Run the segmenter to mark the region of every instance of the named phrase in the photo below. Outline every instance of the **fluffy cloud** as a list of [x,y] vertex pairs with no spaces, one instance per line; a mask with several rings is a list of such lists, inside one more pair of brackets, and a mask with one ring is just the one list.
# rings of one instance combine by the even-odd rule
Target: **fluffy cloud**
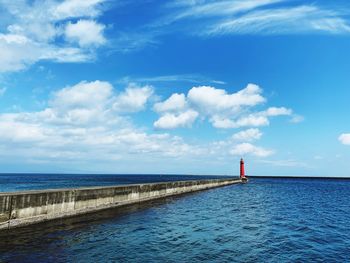
[[177,115],[175,114],[168,113],[159,118],[154,124],[154,127],[160,129],[171,129],[181,127],[187,127],[191,126],[198,116],[198,112],[191,110],[189,110],[184,112]]
[[338,138],[338,139],[342,144],[346,145],[350,145],[350,133],[345,133],[341,134]]
[[41,59],[57,61],[58,62],[74,62],[85,61],[93,59],[93,54],[74,47],[59,47],[43,42],[38,42],[25,36],[17,34],[0,34],[0,72],[16,71],[23,69]]
[[106,40],[103,35],[103,31],[105,27],[104,25],[94,22],[96,21],[86,20],[80,20],[76,23],[73,23],[69,22],[66,27],[65,31],[65,35],[68,40],[74,42],[78,42],[81,47],[90,46],[98,46],[103,44],[107,41]]
[[14,142],[31,142],[38,141],[45,138],[45,132],[43,128],[38,124],[27,123],[16,120],[15,116],[0,116],[0,134],[1,140],[9,141]]
[[292,110],[284,107],[271,107],[264,111],[246,115],[239,118],[235,120],[229,118],[224,115],[214,115],[210,120],[215,128],[230,128],[249,127],[253,127],[268,126],[270,123],[268,117],[284,116],[288,116],[292,115]]
[[[267,101],[262,95],[262,89],[258,86],[254,84],[248,84],[246,88],[231,94],[225,90],[207,86],[194,87],[189,90],[187,95],[174,93],[169,98],[162,102],[155,104],[154,110],[161,115],[158,121],[154,123],[154,127],[165,129],[173,129],[179,127],[190,126],[195,120],[199,116],[203,119],[207,118],[212,125],[216,128],[224,129],[246,127],[255,127],[266,126],[270,124],[269,118],[277,116],[293,116],[292,110],[284,107],[270,107],[263,111],[253,112],[254,107],[262,104]],[[180,117],[182,121],[189,110],[197,112],[198,116],[186,119],[188,122],[179,121]],[[160,123],[167,123],[172,125],[160,125]]]
[[83,81],[73,86],[64,88],[54,93],[54,97],[52,101],[50,101],[50,105],[57,108],[71,109],[74,108],[95,108],[102,105],[105,105],[112,96],[113,88],[111,84],[107,82],[100,81],[88,82]]
[[[40,45],[34,43],[26,37],[21,35],[9,34],[0,34],[0,72],[8,71],[12,71],[19,70],[25,67],[25,65],[33,63],[37,58],[40,54]],[[29,48],[31,52],[27,52]]]
[[136,112],[141,110],[144,109],[146,103],[153,93],[153,87],[148,85],[143,87],[138,86],[135,84],[130,84],[123,93],[119,94],[116,98],[113,104],[113,109],[119,112]]
[[[139,162],[152,162],[166,158],[173,160],[185,160],[189,158],[197,158],[202,161],[206,158],[215,160],[224,159],[229,155],[252,155],[258,157],[265,157],[271,155],[274,151],[248,143],[261,138],[262,134],[258,129],[247,129],[234,134],[224,140],[204,143],[190,144],[180,137],[161,132],[148,132],[146,127],[136,127],[132,120],[132,114],[144,110],[154,94],[154,89],[149,86],[128,85],[125,89],[118,91],[108,82],[102,81],[95,81],[89,82],[83,81],[72,86],[65,87],[52,93],[50,99],[46,102],[47,107],[39,111],[30,112],[4,113],[0,114],[0,159],[8,158],[17,159],[38,163],[46,162],[51,164],[58,163],[65,165],[79,163],[88,163],[89,167],[96,163],[107,163],[111,165]],[[180,105],[184,105],[178,108],[172,106],[172,103],[158,104],[158,110],[162,112],[160,117],[153,126],[158,129],[168,129],[176,127],[190,127],[202,113],[195,111],[187,99],[184,104],[180,94],[170,101],[180,101]],[[162,106],[166,109],[163,113]]]
[[147,133],[143,129],[135,127],[131,120],[130,115],[126,116],[127,111],[131,114],[143,109],[153,92],[152,87],[131,85],[121,92],[117,93],[110,83],[102,81],[87,82],[83,81],[75,85],[66,87],[53,93],[51,98],[48,102],[48,107],[36,112],[0,113],[0,154],[2,158],[12,155],[27,160],[32,160],[36,162],[86,162],[93,160],[111,161],[116,160],[130,160],[151,158],[182,157],[188,155],[200,155],[203,151],[201,147],[188,144],[181,138],[164,133]]
[[262,136],[262,132],[258,129],[254,128],[243,130],[239,132],[235,133],[230,137],[220,141],[216,141],[211,144],[208,150],[208,152],[214,156],[218,156],[225,159],[227,155],[241,156],[242,157],[249,155],[260,158],[263,158],[274,154],[274,150],[265,148],[252,144],[253,141],[259,140]]
[[[40,60],[50,60],[58,62],[81,62],[93,60],[96,54],[91,47],[96,47],[107,42],[103,36],[104,25],[88,19],[79,20],[78,22],[72,23],[78,18],[96,18],[101,12],[101,5],[103,1],[95,0],[67,0],[60,3],[48,0],[43,1],[21,1],[13,4],[9,1],[5,1],[2,5],[2,14],[4,22],[2,25],[0,36],[0,72],[18,71]],[[62,34],[66,35],[67,42],[62,43]],[[79,46],[74,43],[78,42]]]
[[154,106],[154,110],[159,113],[165,112],[169,112],[183,110],[186,106],[186,99],[184,94],[173,93],[168,99],[163,102],[156,103]]
[[273,152],[272,150],[268,150],[260,147],[255,146],[249,143],[244,143],[236,145],[231,149],[230,154],[234,155],[238,155],[240,156],[244,155],[249,154],[260,157],[265,157],[269,156],[273,154]]
[[254,127],[265,126],[269,125],[269,121],[267,117],[265,116],[250,114],[250,115],[242,117],[236,120],[232,120],[226,117],[225,117],[218,115],[213,116],[210,120],[213,126],[213,127],[218,128],[228,129],[229,128],[249,127]]
[[239,132],[232,135],[232,139],[234,140],[245,141],[250,141],[257,140],[261,138],[262,134],[259,129],[253,128],[245,130]]
[[131,84],[122,92],[116,94],[111,84],[103,81],[85,82],[83,81],[73,86],[67,87],[53,93],[53,97],[49,102],[49,108],[37,113],[44,121],[46,120],[52,123],[73,123],[81,125],[89,124],[98,122],[108,125],[109,123],[120,122],[123,118],[118,114],[123,113],[132,113],[140,111],[144,109],[145,105],[148,101],[153,93],[152,87],[148,86],[138,86]]
[[101,10],[98,6],[102,3],[106,1],[104,0],[66,0],[57,5],[52,7],[51,12],[56,19],[63,19],[75,17],[95,17],[101,14]]
[[252,84],[248,84],[247,87],[237,92],[232,94],[228,94],[225,90],[207,86],[195,87],[190,90],[187,95],[189,102],[193,104],[203,112],[210,114],[218,112],[227,111],[231,113],[235,113],[243,106],[254,106],[261,103],[265,102],[265,98],[261,96],[262,89],[256,85]]

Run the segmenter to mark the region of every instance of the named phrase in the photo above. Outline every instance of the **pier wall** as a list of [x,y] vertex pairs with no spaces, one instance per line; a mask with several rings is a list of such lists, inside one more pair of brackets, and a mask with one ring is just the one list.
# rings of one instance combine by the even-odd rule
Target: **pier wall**
[[8,229],[12,228],[41,222],[53,219],[77,215],[134,203],[175,195],[217,187],[243,182],[239,179],[229,179],[214,179],[190,181],[182,181],[144,184],[110,186],[106,187],[96,187],[72,189],[47,190],[18,192],[4,193],[0,193],[0,230]]

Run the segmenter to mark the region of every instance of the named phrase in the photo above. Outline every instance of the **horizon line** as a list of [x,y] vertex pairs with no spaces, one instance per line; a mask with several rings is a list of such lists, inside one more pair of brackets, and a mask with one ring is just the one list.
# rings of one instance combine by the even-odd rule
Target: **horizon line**
[[[0,172],[0,175],[36,175],[60,175],[58,174],[65,175],[128,175],[132,176],[137,175],[148,175],[171,176],[208,176],[231,177],[239,177],[239,175],[217,174],[188,174],[166,173],[168,174],[162,173],[99,173],[95,172],[91,173],[77,173],[71,172],[73,173],[65,172],[24,172]],[[286,179],[290,178],[303,179],[350,179],[350,176],[343,177],[339,176],[331,177],[333,176],[321,176],[301,175],[246,175],[247,177],[252,178],[282,178]]]

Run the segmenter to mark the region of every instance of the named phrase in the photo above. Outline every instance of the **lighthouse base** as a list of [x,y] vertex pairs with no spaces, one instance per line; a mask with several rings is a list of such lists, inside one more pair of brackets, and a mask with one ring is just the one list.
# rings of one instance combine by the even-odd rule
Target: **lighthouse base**
[[248,178],[244,177],[241,177],[242,184],[243,183],[247,183],[248,182]]

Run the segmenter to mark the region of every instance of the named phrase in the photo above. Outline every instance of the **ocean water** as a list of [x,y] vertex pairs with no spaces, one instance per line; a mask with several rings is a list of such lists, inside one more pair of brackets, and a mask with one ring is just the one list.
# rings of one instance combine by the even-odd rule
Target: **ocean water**
[[0,262],[328,262],[350,262],[350,180],[308,179],[285,179],[251,178],[248,184],[228,186],[150,202],[68,219],[63,219],[27,227],[13,231],[0,233]]

